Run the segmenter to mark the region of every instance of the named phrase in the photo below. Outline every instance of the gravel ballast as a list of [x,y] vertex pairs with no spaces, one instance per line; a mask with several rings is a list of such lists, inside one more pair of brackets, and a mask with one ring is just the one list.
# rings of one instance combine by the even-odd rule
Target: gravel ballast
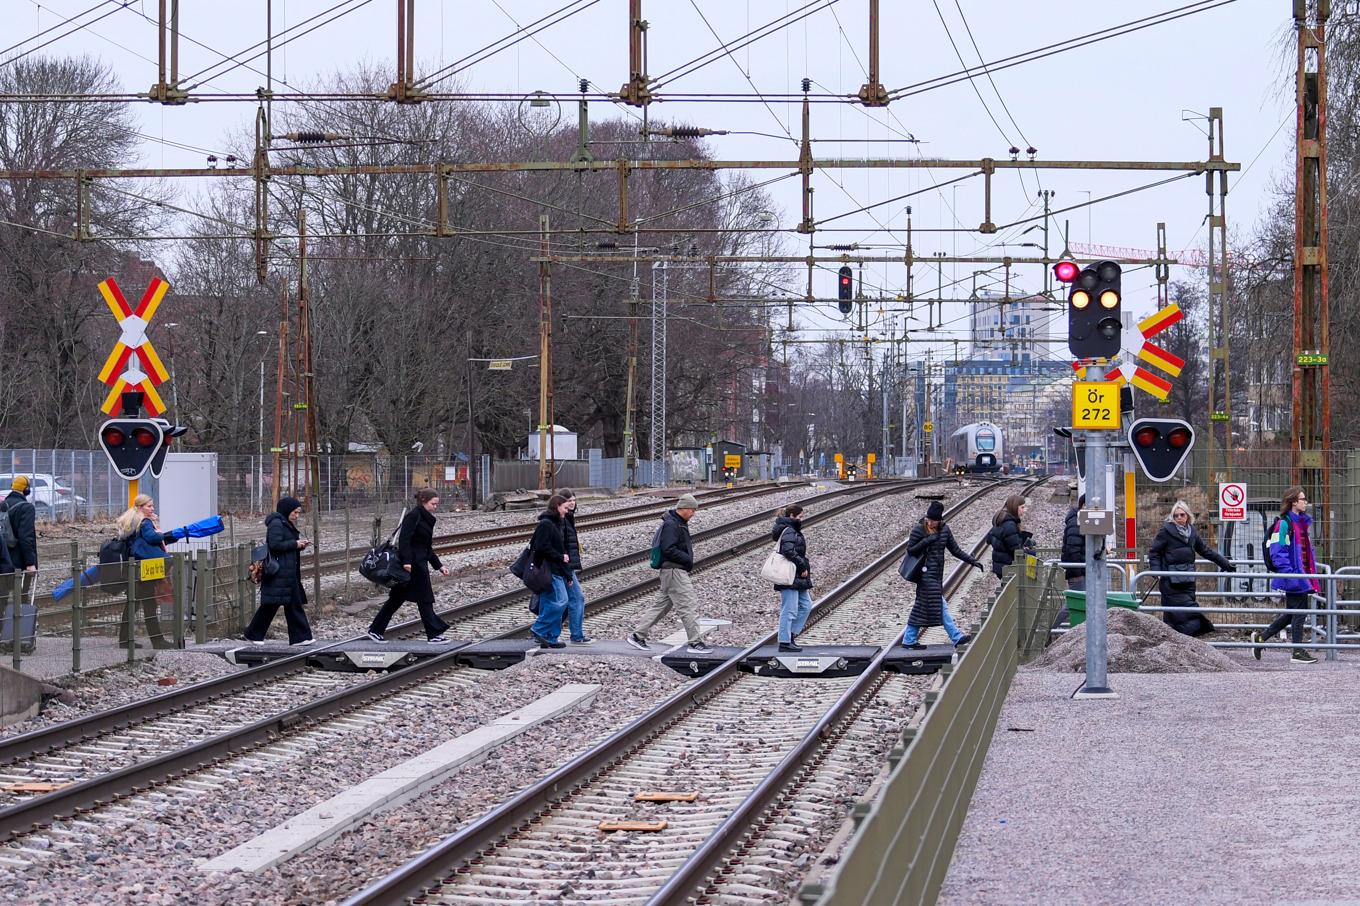
[[[1355,902],[1360,896],[1360,879],[1352,867],[1360,853],[1354,829],[1360,794],[1348,779],[1360,765],[1360,731],[1352,705],[1360,693],[1360,668],[1345,666],[1337,669],[1161,675],[1122,674],[1111,678],[1118,700],[1071,701],[1076,676],[1032,671],[1017,676],[1001,715],[939,902],[953,906],[1054,903],[1112,906]],[[1326,767],[1308,776],[1289,769],[1304,761]]]
[[[1164,673],[1227,672],[1249,669],[1201,641],[1173,630],[1160,620],[1148,615],[1120,608],[1110,608],[1107,617],[1108,673]],[[1048,648],[1043,655],[1023,669],[1029,670],[1085,673],[1086,623],[1064,634]]]

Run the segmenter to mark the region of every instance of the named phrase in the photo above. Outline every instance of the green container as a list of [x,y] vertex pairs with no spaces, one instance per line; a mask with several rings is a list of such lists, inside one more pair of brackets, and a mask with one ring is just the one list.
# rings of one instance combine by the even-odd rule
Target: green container
[[[1086,618],[1086,592],[1081,590],[1068,590],[1064,593],[1066,607],[1069,613],[1070,625],[1074,627],[1083,624]],[[1133,594],[1125,592],[1112,592],[1107,592],[1107,607],[1120,607],[1134,611],[1138,610],[1138,601]]]

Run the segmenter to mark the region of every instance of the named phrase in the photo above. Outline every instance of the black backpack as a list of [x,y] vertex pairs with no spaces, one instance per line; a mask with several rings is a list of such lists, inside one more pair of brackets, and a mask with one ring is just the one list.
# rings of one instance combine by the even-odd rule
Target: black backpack
[[[1270,546],[1272,542],[1272,538],[1277,532],[1281,518],[1277,516],[1274,521],[1268,525],[1263,539],[1262,556],[1267,572],[1276,573],[1281,572],[1274,563],[1270,553]],[[1288,526],[1287,537],[1292,547],[1293,535],[1292,523],[1285,522]]]
[[98,552],[98,567],[97,576],[99,585],[106,591],[114,592],[126,587],[127,572],[123,564],[130,560],[130,539],[114,537],[103,541]]

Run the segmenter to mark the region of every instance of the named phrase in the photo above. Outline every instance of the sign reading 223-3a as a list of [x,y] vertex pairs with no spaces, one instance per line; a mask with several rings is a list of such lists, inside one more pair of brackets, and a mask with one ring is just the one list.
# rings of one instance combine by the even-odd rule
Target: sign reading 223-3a
[[1072,410],[1072,425],[1073,429],[1094,430],[1118,430],[1120,426],[1120,409],[1119,386],[1116,382],[1102,381],[1078,381],[1073,383]]

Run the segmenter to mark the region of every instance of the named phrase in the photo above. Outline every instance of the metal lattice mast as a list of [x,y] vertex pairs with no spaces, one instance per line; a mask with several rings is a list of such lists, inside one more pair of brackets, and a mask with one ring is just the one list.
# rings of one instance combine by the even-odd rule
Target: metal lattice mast
[[666,392],[667,318],[668,270],[665,262],[652,264],[652,349],[651,372],[651,418],[650,449],[652,464],[652,484],[664,487],[666,481],[665,457],[666,453]]
[[[1326,521],[1330,512],[1330,476],[1327,455],[1331,448],[1330,423],[1329,334],[1327,231],[1325,24],[1330,12],[1329,0],[1292,0],[1298,40],[1296,163],[1296,216],[1294,266],[1294,300],[1292,473],[1294,482],[1303,486]],[[1324,539],[1330,543],[1332,532],[1324,530]]]

